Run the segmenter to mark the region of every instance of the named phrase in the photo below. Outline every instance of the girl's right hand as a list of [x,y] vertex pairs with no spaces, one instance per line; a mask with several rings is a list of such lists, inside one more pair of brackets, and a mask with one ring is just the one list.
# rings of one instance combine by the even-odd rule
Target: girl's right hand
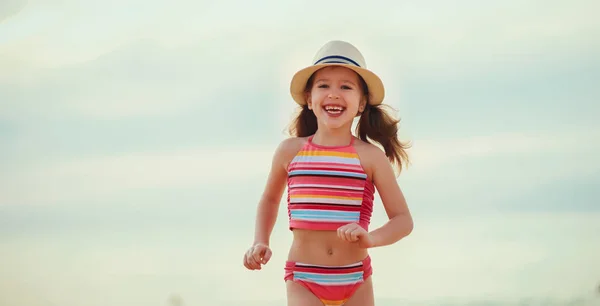
[[244,265],[247,269],[252,270],[260,270],[262,265],[267,264],[271,257],[272,253],[268,245],[262,243],[258,243],[248,249],[244,256]]

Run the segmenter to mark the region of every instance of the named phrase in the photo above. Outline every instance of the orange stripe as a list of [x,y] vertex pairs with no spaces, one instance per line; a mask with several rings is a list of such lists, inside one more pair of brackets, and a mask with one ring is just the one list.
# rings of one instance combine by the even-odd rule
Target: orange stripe
[[339,152],[331,151],[301,151],[296,155],[301,156],[330,156],[339,157],[354,158],[358,159],[358,157],[359,157],[357,153]]
[[321,303],[322,301],[325,305],[326,306],[339,306],[344,304],[347,300],[337,300],[339,301],[327,300],[321,299]]

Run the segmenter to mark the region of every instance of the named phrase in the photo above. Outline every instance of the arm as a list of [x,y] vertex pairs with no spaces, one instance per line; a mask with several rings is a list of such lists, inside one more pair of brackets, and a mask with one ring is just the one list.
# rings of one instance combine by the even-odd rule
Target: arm
[[405,199],[403,194],[397,182],[396,177],[390,163],[384,153],[376,147],[373,151],[373,159],[374,164],[373,171],[373,178],[375,186],[379,193],[388,217],[389,221],[381,227],[370,232],[374,247],[390,245],[409,235],[413,229],[413,220]]
[[294,139],[289,139],[282,142],[278,147],[273,157],[271,168],[264,191],[258,204],[255,227],[254,245],[258,243],[264,244],[268,246],[270,242],[270,237],[276,221],[280,203],[286,185],[287,171],[287,165],[292,157]]

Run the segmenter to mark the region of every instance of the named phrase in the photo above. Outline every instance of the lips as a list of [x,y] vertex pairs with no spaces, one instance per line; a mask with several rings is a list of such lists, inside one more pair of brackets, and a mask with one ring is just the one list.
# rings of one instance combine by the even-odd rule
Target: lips
[[340,105],[330,104],[328,105],[326,105],[323,107],[326,112],[331,116],[338,116],[342,114],[345,110],[346,108]]

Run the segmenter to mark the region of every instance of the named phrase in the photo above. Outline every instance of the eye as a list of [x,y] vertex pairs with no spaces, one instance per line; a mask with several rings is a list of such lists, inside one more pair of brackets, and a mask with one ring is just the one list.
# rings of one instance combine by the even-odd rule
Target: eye
[[353,89],[352,88],[352,87],[346,85],[342,85],[342,89],[349,90]]
[[318,88],[326,88],[330,87],[326,84],[322,84],[318,85]]

